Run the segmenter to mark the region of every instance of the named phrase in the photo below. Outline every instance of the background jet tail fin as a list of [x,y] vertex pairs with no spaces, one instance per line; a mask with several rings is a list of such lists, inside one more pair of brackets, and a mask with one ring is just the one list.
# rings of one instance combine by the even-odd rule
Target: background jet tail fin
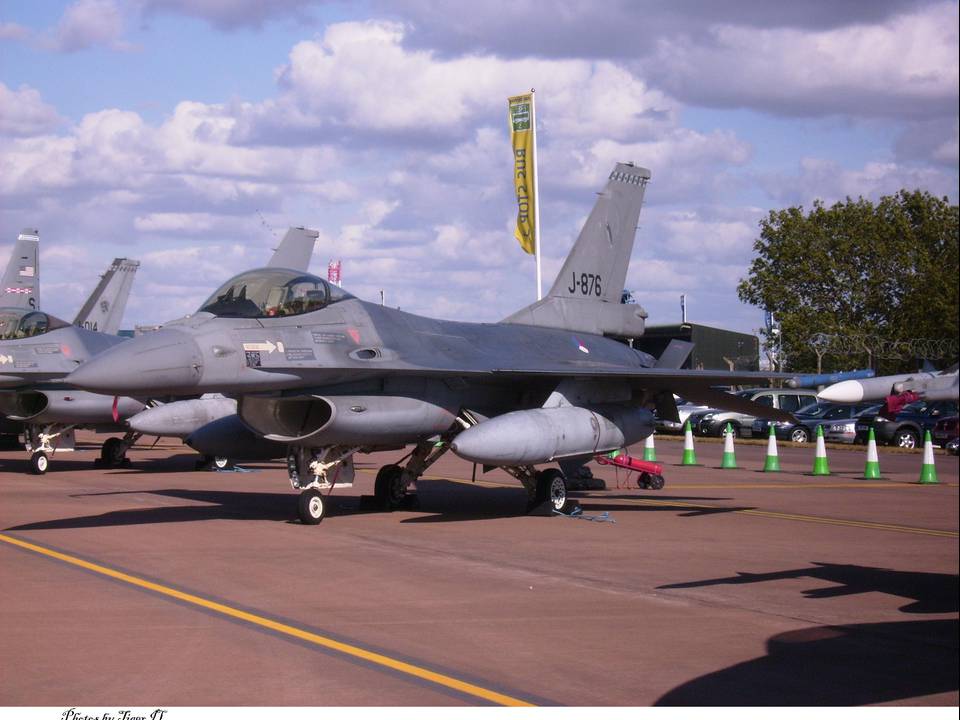
[[305,272],[308,270],[315,243],[319,235],[318,231],[300,227],[290,227],[279,245],[275,250],[273,255],[267,266],[293,269]]
[[39,235],[37,230],[28,228],[21,231],[11,253],[0,284],[1,299],[0,306],[39,309],[39,276],[38,257]]
[[593,208],[550,291],[544,299],[508,317],[503,322],[561,328],[585,332],[633,337],[642,336],[646,314],[640,306],[621,303],[628,268],[646,187],[651,175],[649,170],[626,163],[618,163],[610,175],[606,187],[600,192]]
[[122,258],[116,258],[102,277],[97,286],[79,311],[74,321],[74,325],[108,334],[114,334],[118,332],[128,299],[135,275],[140,265],[139,261]]

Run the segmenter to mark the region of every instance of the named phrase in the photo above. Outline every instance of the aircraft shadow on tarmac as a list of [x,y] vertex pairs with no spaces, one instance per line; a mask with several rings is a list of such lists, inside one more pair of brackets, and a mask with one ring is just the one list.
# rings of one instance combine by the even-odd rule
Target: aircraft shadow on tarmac
[[[455,522],[503,518],[523,515],[526,504],[525,491],[519,487],[503,487],[475,486],[461,482],[454,482],[436,479],[419,483],[419,510],[422,514],[402,520],[405,524]],[[724,498],[700,498],[639,494],[603,495],[602,499],[591,496],[580,496],[575,491],[570,496],[577,500],[585,513],[611,512],[675,512],[681,517],[693,517],[748,509],[737,507],[709,508],[691,508],[685,503],[701,500],[723,500]],[[609,500],[645,500],[657,500],[655,505],[610,503]],[[670,499],[678,501],[677,505],[669,504]]]
[[656,589],[680,589],[724,585],[748,584],[806,577],[834,583],[835,587],[817,588],[803,591],[804,596],[813,599],[828,598],[872,592],[879,592],[913,600],[899,609],[906,613],[944,613],[960,611],[960,576],[947,574],[895,570],[854,565],[815,562],[809,567],[766,573],[739,573],[735,576],[661,586]]
[[[166,488],[77,494],[70,497],[121,495],[160,496],[196,502],[204,505],[142,507],[109,511],[101,514],[55,519],[20,525],[6,530],[35,530],[117,526],[221,519],[295,522],[295,496],[285,492],[259,492],[228,490],[201,490]],[[477,487],[441,480],[420,482],[416,515],[402,519],[403,523],[459,522],[524,516],[526,503],[524,491],[518,487]],[[690,508],[682,504],[672,505],[670,496],[656,496],[657,505],[636,505],[595,502],[590,498],[580,500],[584,512],[675,512],[681,517],[691,517],[739,510],[743,508]],[[334,495],[329,496],[331,520],[340,517],[370,512],[372,508],[355,495]],[[724,498],[697,498],[683,497],[682,502],[694,500],[720,500]],[[654,499],[653,495],[630,495],[631,499]]]
[[767,655],[694,679],[666,693],[654,704],[660,706],[803,706],[812,705],[845,706],[889,702],[954,691],[958,688],[957,620],[925,620],[919,621],[812,627],[775,635],[767,641]]
[[[205,503],[205,505],[167,506],[116,510],[94,515],[57,519],[20,525],[6,530],[33,530],[102,527],[177,522],[188,522],[221,519],[244,520],[293,521],[295,514],[295,496],[285,493],[174,489],[152,489],[141,491],[126,491],[88,494],[101,496],[108,495],[133,495],[148,496],[153,495]],[[349,514],[339,508],[337,514]]]
[[[958,688],[958,619],[931,620],[813,627],[776,635],[767,641],[767,655],[694,679],[663,695],[656,705],[856,705],[903,700],[936,693],[955,692]],[[812,567],[760,574],[739,573],[731,577],[662,586],[658,589],[694,588],[725,584],[744,584],[806,577],[836,583],[836,587],[811,589],[803,592],[807,598],[819,599],[877,591],[909,600],[899,611],[912,614],[958,612],[958,575],[903,571],[853,565],[814,563]]]

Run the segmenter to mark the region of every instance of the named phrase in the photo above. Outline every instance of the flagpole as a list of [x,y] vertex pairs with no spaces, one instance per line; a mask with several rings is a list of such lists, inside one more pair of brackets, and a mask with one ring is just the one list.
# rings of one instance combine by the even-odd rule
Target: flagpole
[[536,269],[537,300],[542,300],[541,244],[540,239],[540,207],[538,173],[538,156],[536,132],[535,89],[531,87],[531,127],[533,142],[534,218],[534,230]]

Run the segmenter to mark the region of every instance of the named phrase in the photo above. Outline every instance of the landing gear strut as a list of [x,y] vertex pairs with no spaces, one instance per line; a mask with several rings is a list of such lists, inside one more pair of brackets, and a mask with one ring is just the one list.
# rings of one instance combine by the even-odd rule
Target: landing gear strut
[[105,440],[102,446],[99,461],[100,465],[108,467],[117,467],[129,465],[129,461],[126,457],[126,453],[143,434],[130,431],[125,434],[123,438],[111,437]]
[[410,455],[406,465],[393,464],[382,467],[377,475],[374,494],[378,505],[386,511],[393,511],[403,506],[406,500],[409,486],[414,485],[425,471],[429,467],[445,454],[449,448],[449,443],[446,439],[439,442],[424,441],[418,444]]
[[354,469],[352,456],[360,447],[333,446],[318,448],[310,448],[299,446],[290,446],[287,458],[288,477],[293,488],[300,491],[298,503],[298,516],[303,523],[309,525],[319,524],[325,516],[327,504],[321,490],[331,491],[336,486],[351,487],[354,479]]
[[24,444],[27,451],[31,453],[29,473],[37,475],[44,475],[48,470],[51,456],[58,452],[72,451],[75,447],[75,442],[73,426],[60,426],[52,425],[48,426],[26,425],[24,431]]
[[528,497],[526,511],[530,512],[545,502],[549,501],[551,508],[558,512],[565,512],[569,502],[567,482],[563,472],[556,468],[550,468],[537,472],[533,466],[518,466],[516,467],[503,467],[502,469],[520,480],[527,492]]

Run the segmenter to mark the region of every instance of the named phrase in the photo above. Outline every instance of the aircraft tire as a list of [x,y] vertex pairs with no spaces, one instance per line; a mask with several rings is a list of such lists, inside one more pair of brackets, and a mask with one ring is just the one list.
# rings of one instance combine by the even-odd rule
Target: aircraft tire
[[302,523],[306,525],[317,525],[322,521],[326,513],[326,503],[320,491],[316,489],[310,489],[300,493],[298,501],[298,514]]
[[550,468],[536,473],[537,490],[536,495],[536,504],[538,505],[545,501],[549,501],[553,509],[558,512],[564,512],[569,502],[565,476],[559,469]]
[[125,458],[125,450],[122,439],[116,437],[106,438],[101,448],[100,459],[105,466],[112,467],[120,466]]
[[31,474],[42,475],[46,473],[49,465],[49,460],[45,452],[38,450],[33,452],[30,459],[30,470]]
[[378,504],[386,511],[393,511],[402,505],[406,492],[402,476],[403,470],[399,465],[391,464],[382,467],[378,472],[375,482],[374,494]]

